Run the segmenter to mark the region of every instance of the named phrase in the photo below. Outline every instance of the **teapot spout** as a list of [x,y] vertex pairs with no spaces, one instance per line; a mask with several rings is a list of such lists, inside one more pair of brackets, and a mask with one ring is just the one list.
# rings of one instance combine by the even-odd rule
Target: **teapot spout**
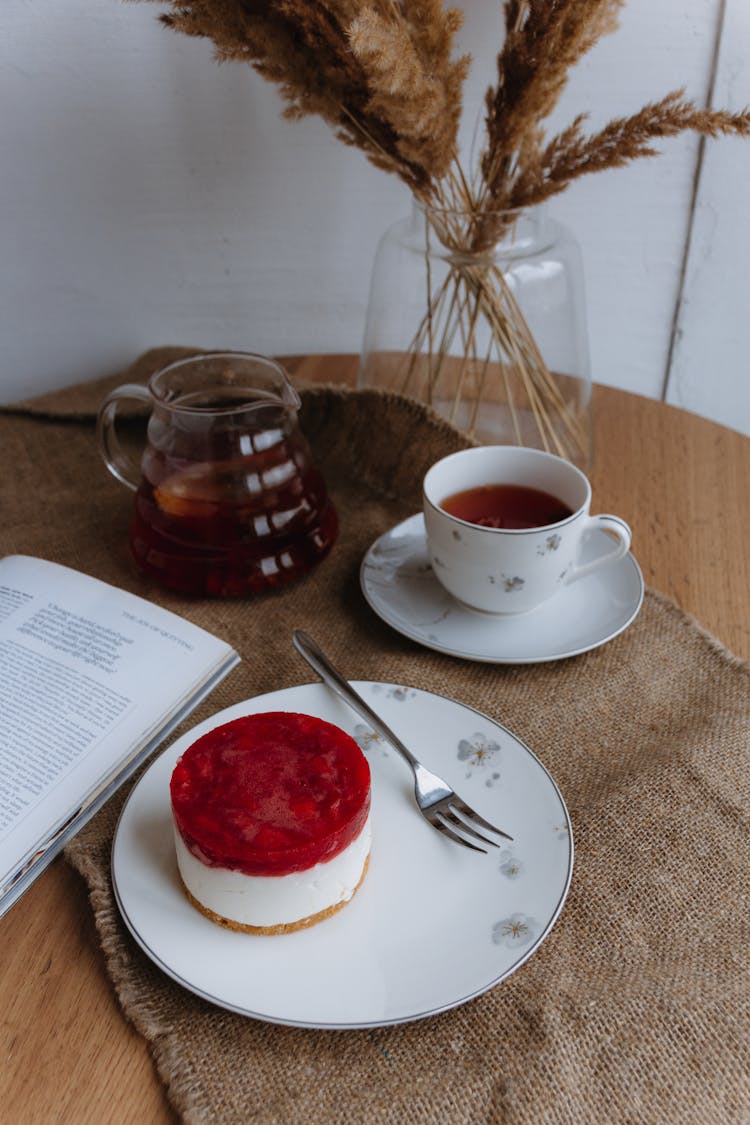
[[299,411],[301,404],[301,399],[298,392],[285,368],[281,364],[277,362],[278,369],[283,380],[282,384],[280,397],[284,405],[289,409],[295,411]]

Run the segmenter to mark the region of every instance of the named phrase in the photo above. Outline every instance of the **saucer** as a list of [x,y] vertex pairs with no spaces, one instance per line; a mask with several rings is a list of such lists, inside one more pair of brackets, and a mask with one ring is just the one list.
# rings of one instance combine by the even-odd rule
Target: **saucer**
[[[424,522],[421,513],[410,517],[381,536],[368,550],[361,565],[360,580],[363,593],[373,611],[398,632],[427,647],[449,655],[482,662],[505,664],[534,663],[569,658],[603,645],[627,628],[637,616],[643,600],[644,584],[639,565],[631,554],[565,587],[548,602],[529,613],[514,615],[490,615],[469,609],[453,599],[436,580],[428,556]],[[581,561],[586,563],[611,548],[611,541],[604,531],[595,530],[584,548]]]

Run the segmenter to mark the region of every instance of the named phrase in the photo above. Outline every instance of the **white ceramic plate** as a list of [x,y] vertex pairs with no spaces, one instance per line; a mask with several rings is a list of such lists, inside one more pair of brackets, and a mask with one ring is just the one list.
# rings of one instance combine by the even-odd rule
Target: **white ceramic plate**
[[[113,843],[112,874],[117,903],[136,942],[161,969],[184,987],[219,1006],[266,1021],[298,1026],[335,1029],[380,1026],[418,1019],[461,1004],[493,987],[514,971],[541,945],[561,910],[572,874],[573,840],[565,803],[552,778],[532,752],[506,729],[483,714],[440,695],[401,686],[366,681],[354,685],[404,741],[484,815],[506,829],[515,840],[483,856],[449,841],[424,821],[415,807],[410,769],[397,753],[373,735],[350,709],[319,682],[278,691],[230,707],[193,729],[160,755],[137,784],[122,811]],[[309,929],[278,936],[249,935],[222,929],[190,905],[180,886],[174,854],[168,786],[177,758],[195,738],[214,726],[240,716],[270,710],[299,711],[331,721],[351,733],[364,748],[371,766],[373,841],[369,871],[354,899],[335,915]]]
[[[436,580],[428,556],[423,517],[416,514],[382,535],[368,550],[361,565],[360,580],[364,595],[373,610],[396,631],[425,646],[446,654],[482,662],[503,664],[536,663],[572,657],[607,643],[630,625],[640,610],[645,587],[638,563],[631,554],[562,589],[553,599],[532,612],[515,615],[491,615],[471,610],[454,600]],[[611,549],[611,541],[602,530],[595,531],[583,552],[584,563]]]

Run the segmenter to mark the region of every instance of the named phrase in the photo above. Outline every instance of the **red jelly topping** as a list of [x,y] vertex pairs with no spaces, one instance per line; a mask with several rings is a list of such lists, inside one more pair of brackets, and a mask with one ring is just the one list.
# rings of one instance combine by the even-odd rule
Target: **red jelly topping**
[[370,767],[356,742],[337,726],[305,714],[273,712],[243,717],[213,729],[190,746],[180,758],[172,774],[170,790],[175,822],[188,849],[205,863],[253,875],[278,876],[304,870],[334,857],[356,839],[366,822],[370,805]]

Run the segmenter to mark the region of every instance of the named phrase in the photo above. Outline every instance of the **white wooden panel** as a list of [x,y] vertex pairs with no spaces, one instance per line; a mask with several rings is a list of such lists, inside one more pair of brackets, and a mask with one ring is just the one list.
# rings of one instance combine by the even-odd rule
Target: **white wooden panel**
[[[660,395],[665,373],[681,263],[689,219],[689,208],[698,141],[691,133],[659,143],[660,155],[581,180],[559,199],[558,210],[580,235],[586,269],[593,374],[597,381],[654,397]],[[639,110],[646,103],[684,85],[687,94],[701,104],[707,88],[717,7],[716,0],[687,0],[683,3],[628,0],[623,11],[620,30],[597,46],[574,77],[565,103],[571,107],[592,106],[592,126]]]
[[[597,381],[655,397],[662,392],[685,239],[698,140],[689,135],[663,142],[659,157],[637,161],[627,167],[582,178],[549,205],[577,236],[583,250],[593,375]],[[627,116],[672,90],[682,87],[701,104],[707,89],[718,4],[713,0],[627,0],[616,32],[602,39],[574,70],[553,122],[565,126],[578,112],[589,112],[587,127],[594,131],[615,117]],[[478,52],[489,75],[488,48],[476,34],[469,45]],[[469,7],[470,28],[476,15]]]
[[[668,391],[668,401],[750,434],[750,189],[750,140],[733,139],[706,145],[699,186]],[[715,105],[741,108],[750,104],[750,6],[746,0],[727,0],[715,88]]]

